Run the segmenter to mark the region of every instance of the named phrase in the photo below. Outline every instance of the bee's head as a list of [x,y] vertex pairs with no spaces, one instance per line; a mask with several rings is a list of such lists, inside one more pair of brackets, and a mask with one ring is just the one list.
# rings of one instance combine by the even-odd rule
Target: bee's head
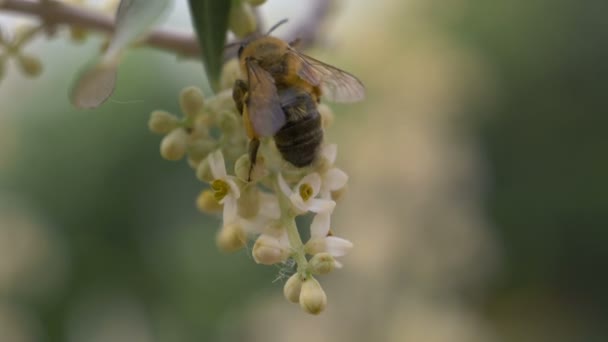
[[258,33],[259,34],[253,34],[246,38],[241,41],[231,43],[226,45],[225,48],[226,50],[235,46],[239,46],[237,54],[237,57],[240,59],[245,48],[252,42],[258,39],[263,38],[268,36],[276,29],[287,22],[289,19],[283,19],[274,25],[268,30],[266,34],[262,35]]

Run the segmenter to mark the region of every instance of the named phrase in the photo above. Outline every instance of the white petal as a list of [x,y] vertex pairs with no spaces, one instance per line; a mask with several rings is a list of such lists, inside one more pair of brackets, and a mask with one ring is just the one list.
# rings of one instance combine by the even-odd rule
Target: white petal
[[330,227],[330,223],[331,213],[329,212],[323,212],[316,214],[310,226],[310,230],[311,238],[322,238],[326,237],[329,231]]
[[319,192],[321,185],[321,178],[319,174],[317,173],[312,173],[307,175],[298,183],[298,184],[294,190],[294,192],[299,192],[300,187],[304,184],[308,184],[313,190],[313,193],[311,197],[312,198],[316,197]]
[[227,176],[224,159],[223,155],[221,150],[217,150],[209,155],[208,159],[210,168],[214,179],[222,179]]
[[260,192],[260,207],[259,216],[262,216],[273,219],[280,219],[280,210],[278,200],[276,196],[265,192]]
[[231,192],[236,199],[238,199],[240,196],[240,190],[237,184],[231,178],[227,177],[225,180],[228,185],[229,185],[230,189]]
[[298,210],[300,214],[303,213],[307,212],[309,209],[310,203],[315,199],[311,199],[307,202],[305,202],[299,194],[300,193],[292,193],[290,197],[289,198],[294,207]]
[[292,192],[288,185],[281,174],[280,172],[278,175],[278,183],[281,190],[286,197],[290,197],[292,193]]
[[328,253],[335,257],[344,256],[354,245],[349,241],[345,239],[333,236],[330,236],[325,238],[325,248]]
[[348,175],[343,171],[337,168],[333,168],[328,170],[323,179],[324,183],[323,188],[331,191],[335,191],[340,189],[344,187],[348,180]]
[[322,156],[332,165],[334,164],[337,154],[337,144],[330,144],[323,147],[322,152]]
[[336,260],[334,260],[334,267],[337,269],[341,269],[343,266],[344,265],[340,262]]
[[306,210],[311,211],[317,213],[326,212],[332,212],[336,204],[333,200],[319,199],[310,199],[307,203],[308,208]]
[[225,225],[234,222],[237,218],[237,201],[235,197],[230,194],[229,194],[224,197],[223,202],[223,224]]

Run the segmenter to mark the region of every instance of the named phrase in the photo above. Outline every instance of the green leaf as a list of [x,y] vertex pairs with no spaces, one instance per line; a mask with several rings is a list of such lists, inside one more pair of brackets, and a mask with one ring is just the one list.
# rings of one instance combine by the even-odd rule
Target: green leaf
[[72,104],[78,108],[85,109],[96,108],[108,99],[114,90],[117,70],[123,52],[134,42],[141,38],[160,17],[169,9],[172,0],[121,0],[116,15],[115,31],[106,51],[100,58],[95,58],[93,62],[88,64],[93,66],[88,67],[80,73],[72,89],[70,96]]
[[189,0],[191,15],[192,19],[202,51],[202,56],[203,61],[209,81],[213,89],[217,89],[223,62],[223,56],[231,4],[231,0]]

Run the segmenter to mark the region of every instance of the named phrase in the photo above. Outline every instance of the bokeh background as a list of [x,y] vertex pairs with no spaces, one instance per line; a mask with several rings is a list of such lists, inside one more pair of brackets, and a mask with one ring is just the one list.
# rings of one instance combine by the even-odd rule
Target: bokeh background
[[[162,161],[158,149],[160,138],[146,130],[149,112],[161,108],[178,113],[177,96],[182,87],[205,84],[201,64],[149,49],[132,50],[121,67],[117,91],[110,102],[95,111],[79,112],[70,107],[67,95],[76,70],[97,51],[102,38],[94,37],[78,46],[64,36],[53,40],[37,39],[27,50],[43,58],[45,70],[38,79],[26,79],[12,66],[0,83],[0,342],[66,341],[73,342],[230,341],[608,341],[608,181],[606,87],[608,76],[608,1],[538,0],[534,1],[434,0],[341,1],[336,2],[312,55],[357,74],[369,88],[367,101],[354,105],[333,105],[337,120],[326,136],[339,145],[338,163],[350,174],[349,193],[336,209],[335,231],[356,243],[352,253],[344,259],[345,268],[321,279],[329,298],[328,310],[319,317],[311,317],[283,299],[281,282],[273,282],[279,269],[256,265],[246,251],[226,256],[216,249],[213,238],[220,220],[198,213],[193,202],[202,188],[185,162]],[[306,18],[307,2],[292,5],[271,0],[262,9],[267,25],[285,17]],[[190,28],[184,1],[180,1],[164,26]],[[16,19],[2,16],[2,28],[9,31]]]

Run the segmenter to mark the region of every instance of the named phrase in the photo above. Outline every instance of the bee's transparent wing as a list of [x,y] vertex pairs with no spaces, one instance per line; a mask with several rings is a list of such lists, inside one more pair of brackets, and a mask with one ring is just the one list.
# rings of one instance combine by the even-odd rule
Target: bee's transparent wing
[[304,80],[316,86],[320,86],[323,94],[328,100],[338,102],[355,102],[363,99],[365,95],[365,89],[361,81],[351,74],[296,51],[295,49],[290,49],[291,53],[302,61],[302,65],[298,71],[298,76]]
[[260,136],[272,136],[284,125],[286,121],[272,76],[253,60],[249,60],[246,62],[248,73],[249,88],[247,102],[247,108],[250,122],[256,134]]

